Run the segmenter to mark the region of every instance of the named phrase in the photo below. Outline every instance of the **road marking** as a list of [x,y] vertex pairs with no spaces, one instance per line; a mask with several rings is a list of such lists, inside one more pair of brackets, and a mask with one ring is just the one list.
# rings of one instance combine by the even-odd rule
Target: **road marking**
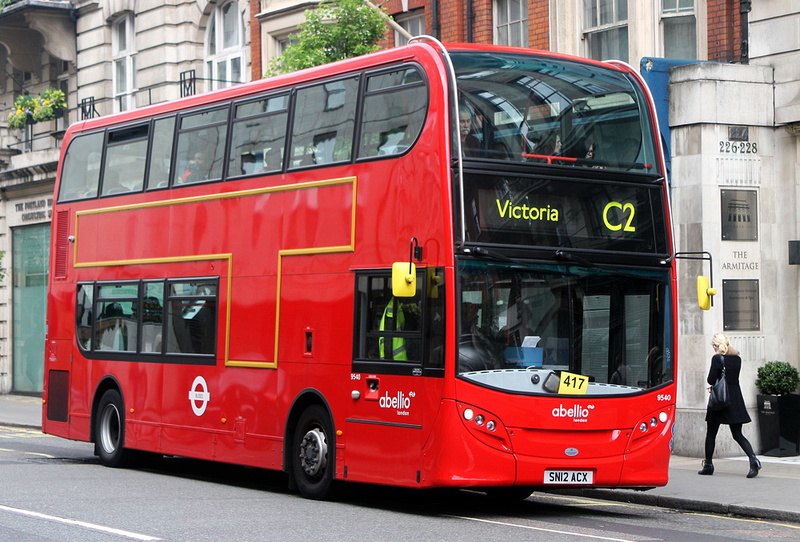
[[56,457],[48,454],[33,452],[28,452],[4,448],[0,448],[0,452],[4,452],[19,453],[25,455],[32,455],[52,459]]
[[733,517],[729,517],[721,515],[708,514],[702,513],[691,513],[688,515],[694,515],[699,516],[710,517],[718,519],[725,519],[733,521],[747,522],[756,523],[760,523],[773,526],[777,526],[784,527],[792,529],[800,529],[800,526],[782,523],[779,523],[772,521],[760,519],[754,519]]
[[158,541],[162,539],[150,536],[123,530],[113,528],[72,519],[58,517],[22,509],[0,505],[0,511],[4,511],[15,514],[70,525],[123,537],[135,540],[146,541]]
[[536,531],[580,537],[615,542],[633,542],[632,540],[585,534],[546,528],[529,526],[511,523],[483,519],[461,516],[454,516],[451,515],[443,517],[448,517],[476,522],[487,523],[502,526],[512,527]]

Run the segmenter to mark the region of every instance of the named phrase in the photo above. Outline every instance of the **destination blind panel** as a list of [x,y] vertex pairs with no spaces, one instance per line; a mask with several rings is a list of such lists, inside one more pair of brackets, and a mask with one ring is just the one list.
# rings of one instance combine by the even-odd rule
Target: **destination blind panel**
[[467,230],[467,241],[483,244],[565,248],[668,255],[667,229],[661,185],[594,181],[558,180],[513,176],[466,174],[465,179],[465,199]]

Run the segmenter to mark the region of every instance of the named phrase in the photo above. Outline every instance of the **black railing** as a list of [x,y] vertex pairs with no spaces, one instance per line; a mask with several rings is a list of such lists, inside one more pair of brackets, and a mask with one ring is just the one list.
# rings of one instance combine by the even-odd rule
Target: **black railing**
[[192,69],[180,73],[180,94],[181,98],[196,95],[196,71]]
[[91,97],[83,98],[80,103],[80,120],[85,120],[95,118],[96,116],[100,116],[96,108],[95,103],[95,99],[92,95]]

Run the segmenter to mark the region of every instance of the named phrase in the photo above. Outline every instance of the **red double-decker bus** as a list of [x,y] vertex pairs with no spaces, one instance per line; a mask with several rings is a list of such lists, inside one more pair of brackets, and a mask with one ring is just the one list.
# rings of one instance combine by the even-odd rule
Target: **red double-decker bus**
[[52,234],[43,417],[43,432],[93,443],[102,464],[118,467],[142,451],[284,470],[304,497],[325,498],[335,479],[412,487],[473,487],[521,497],[540,486],[651,487],[666,484],[675,411],[676,283],[665,170],[652,102],[638,75],[629,67],[522,49],[441,44],[425,37],[405,47],[72,125],[65,136],[58,174]]

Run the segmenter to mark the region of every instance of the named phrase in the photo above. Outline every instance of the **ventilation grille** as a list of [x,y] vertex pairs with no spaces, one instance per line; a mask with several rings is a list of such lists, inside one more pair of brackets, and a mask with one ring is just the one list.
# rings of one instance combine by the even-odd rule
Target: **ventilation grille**
[[66,278],[67,272],[67,259],[69,239],[69,211],[58,211],[57,215],[56,230],[56,246],[54,278],[61,279]]

